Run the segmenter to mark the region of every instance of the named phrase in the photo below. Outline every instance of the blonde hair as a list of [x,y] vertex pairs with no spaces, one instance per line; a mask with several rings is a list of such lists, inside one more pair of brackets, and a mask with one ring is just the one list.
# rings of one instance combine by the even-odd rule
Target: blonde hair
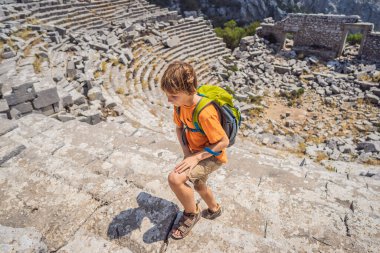
[[193,68],[190,64],[180,61],[176,61],[171,63],[165,71],[162,77],[161,82],[161,89],[165,92],[172,94],[175,94],[179,92],[184,92],[190,95],[196,93],[197,85],[197,81],[196,74]]

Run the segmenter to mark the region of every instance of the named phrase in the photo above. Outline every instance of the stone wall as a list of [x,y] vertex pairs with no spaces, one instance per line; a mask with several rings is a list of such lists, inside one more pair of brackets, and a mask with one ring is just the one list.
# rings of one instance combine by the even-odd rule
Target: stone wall
[[[53,84],[50,84],[46,82],[34,82],[32,81],[13,86],[10,91],[4,92],[3,95],[2,88],[3,86],[1,84],[0,91],[0,118],[18,118],[23,115],[31,112],[35,110],[40,112],[46,115],[50,115],[59,112],[59,104],[61,99],[61,106],[64,98],[60,98],[57,91],[57,87]],[[71,97],[68,98],[71,100]]]
[[318,48],[324,48],[328,50],[338,51],[344,34],[343,24],[347,23],[355,23],[359,20],[359,16],[349,16],[327,15],[314,15],[296,14],[292,14],[283,20],[283,31],[286,33],[294,33],[294,47],[312,46]]
[[379,61],[380,57],[380,34],[379,32],[377,33],[372,32],[368,34],[366,39],[364,42],[362,53],[362,56],[368,59],[374,60],[375,61]]
[[[350,28],[354,27],[362,32],[363,36],[363,40],[361,51],[365,57],[369,56],[373,59],[379,59],[379,57],[372,57],[374,53],[379,51],[378,35],[373,32],[373,24],[369,23],[360,23],[360,16],[354,15],[350,16],[338,15],[308,14],[290,14],[284,19],[275,23],[272,22],[262,23],[258,31],[259,36],[267,38],[274,38],[280,49],[283,47],[287,34],[291,34],[293,38],[293,49],[296,51],[303,51],[308,48],[314,53],[324,55],[339,56],[343,50],[346,37],[348,35]],[[330,55],[325,53],[330,51]]]

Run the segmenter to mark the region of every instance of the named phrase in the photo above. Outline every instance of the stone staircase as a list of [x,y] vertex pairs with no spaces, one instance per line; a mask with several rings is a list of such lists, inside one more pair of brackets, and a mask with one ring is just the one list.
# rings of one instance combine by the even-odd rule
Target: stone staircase
[[[46,46],[46,36],[33,31],[36,36],[26,40],[13,59],[4,59],[1,63],[0,83],[4,83],[5,91],[28,81],[46,81],[56,87],[60,108],[69,92],[74,103],[70,110],[85,113],[102,104],[102,109],[109,109],[107,104],[113,103],[121,106],[120,116],[107,118],[94,126],[79,121],[84,119],[73,114],[70,119],[79,119],[63,122],[58,121],[62,112],[40,110],[51,118],[23,110],[21,119],[14,121],[0,119],[0,245],[8,252],[20,251],[59,252],[159,252],[164,243],[165,235],[180,206],[167,184],[167,175],[181,159],[180,148],[176,140],[172,118],[173,111],[159,87],[159,81],[167,64],[178,59],[191,63],[196,70],[199,83],[218,84],[218,79],[211,72],[210,65],[231,55],[224,43],[216,37],[207,21],[201,18],[180,19],[177,14],[151,5],[146,1],[119,0],[97,1],[24,1],[14,4],[14,10],[0,17],[1,22],[15,19],[22,23],[33,18],[45,24],[59,26],[68,30],[62,42]],[[229,149],[229,163],[209,179],[210,185],[224,208],[224,214],[215,221],[201,220],[190,236],[182,241],[169,241],[167,252],[376,252],[380,249],[379,233],[380,185],[374,178],[362,176],[364,170],[350,167],[332,172],[319,165],[288,154],[257,146],[248,139],[240,136],[237,144]],[[119,57],[119,51],[129,48],[116,38],[122,45],[103,51],[93,49],[82,40],[74,43],[81,33],[95,34],[96,30],[114,23],[144,21],[148,19],[165,21],[153,23],[161,34],[171,37],[178,36],[181,42],[177,47],[166,47],[160,42],[155,45],[149,44],[145,35],[129,41],[134,60],[126,64],[114,63],[110,57]],[[87,101],[85,89],[89,81],[100,90],[104,100]],[[44,55],[49,59],[42,62],[40,73],[33,71],[35,59]],[[73,70],[82,74],[77,78],[66,77],[70,63],[76,63]],[[104,66],[100,77],[93,74]],[[375,166],[368,166],[369,170],[378,171]]]
[[7,6],[1,8],[3,15],[0,16],[0,22],[7,22],[15,20],[22,23],[28,22],[44,24],[61,27],[72,32],[83,29],[99,29],[113,22],[120,22],[126,19],[134,21],[153,19],[163,20],[179,18],[177,13],[164,8],[159,8],[155,5],[150,4],[144,0],[122,0],[92,1],[84,1],[67,0],[63,1],[32,1],[14,2],[11,7]]
[[[31,114],[16,121],[0,120],[0,192],[0,242],[7,252],[25,247],[29,250],[38,249],[43,252],[159,252],[164,243],[166,233],[179,208],[179,204],[168,186],[166,176],[181,158],[173,127],[163,132],[136,126],[133,121],[116,122],[102,122],[93,126],[77,121],[62,122],[37,114]],[[181,241],[169,241],[167,252],[323,252],[376,252],[380,246],[378,235],[380,202],[378,181],[365,177],[331,172],[320,166],[308,161],[301,167],[302,158],[257,146],[240,138],[236,145],[228,149],[229,163],[211,176],[209,183],[224,208],[224,214],[215,221],[201,220],[188,237]]]
[[[169,37],[178,36],[182,42],[180,46],[172,48],[166,48],[161,44],[153,46],[147,44],[140,40],[133,44],[133,53],[135,56],[134,64],[127,69],[123,67],[118,70],[114,70],[112,76],[123,75],[124,71],[129,71],[129,75],[124,86],[123,80],[113,82],[113,90],[116,87],[122,87],[126,94],[137,94],[142,96],[152,103],[169,106],[159,87],[159,81],[167,64],[173,61],[178,60],[184,61],[192,63],[198,76],[198,82],[201,84],[208,83],[217,84],[218,80],[214,76],[210,75],[211,70],[209,66],[212,62],[220,58],[230,55],[230,50],[226,48],[224,42],[217,38],[211,28],[206,25],[206,21],[200,17],[196,19],[185,19],[183,23],[162,30],[163,33],[167,33]],[[113,67],[109,64],[107,68],[114,69],[120,66]],[[185,29],[191,26],[195,26],[190,31]],[[106,83],[107,75],[104,75]]]

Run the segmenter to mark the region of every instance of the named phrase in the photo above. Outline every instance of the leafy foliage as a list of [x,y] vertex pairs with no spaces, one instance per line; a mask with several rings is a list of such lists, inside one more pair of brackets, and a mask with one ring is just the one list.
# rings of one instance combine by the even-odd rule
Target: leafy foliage
[[235,20],[231,20],[225,23],[223,28],[219,27],[215,28],[215,32],[217,36],[223,38],[223,40],[226,44],[228,48],[233,49],[239,46],[240,41],[243,37],[247,36],[251,36],[255,34],[256,33],[256,29],[260,24],[258,21],[254,22],[249,25],[245,27],[239,27],[236,22]]
[[356,34],[349,34],[347,37],[347,42],[352,45],[356,44],[360,44],[362,39],[362,34],[358,33],[354,33]]

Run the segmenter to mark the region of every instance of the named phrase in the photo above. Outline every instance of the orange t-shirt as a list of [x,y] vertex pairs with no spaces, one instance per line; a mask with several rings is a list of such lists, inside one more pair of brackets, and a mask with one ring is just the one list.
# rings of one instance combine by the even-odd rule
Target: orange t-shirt
[[[219,116],[217,111],[214,106],[210,104],[203,109],[199,115],[199,123],[205,135],[199,132],[186,131],[186,135],[189,147],[191,151],[201,151],[206,147],[216,143],[222,139],[226,134],[222,126],[221,127]],[[183,127],[182,121],[190,128],[195,129],[195,127],[192,122],[192,117],[196,104],[190,106],[184,106],[186,105],[180,107],[180,113],[179,118],[176,109],[174,109],[174,120],[175,124],[179,127]],[[223,149],[221,155],[216,156],[217,159],[223,163],[226,163],[227,161],[226,149]]]

